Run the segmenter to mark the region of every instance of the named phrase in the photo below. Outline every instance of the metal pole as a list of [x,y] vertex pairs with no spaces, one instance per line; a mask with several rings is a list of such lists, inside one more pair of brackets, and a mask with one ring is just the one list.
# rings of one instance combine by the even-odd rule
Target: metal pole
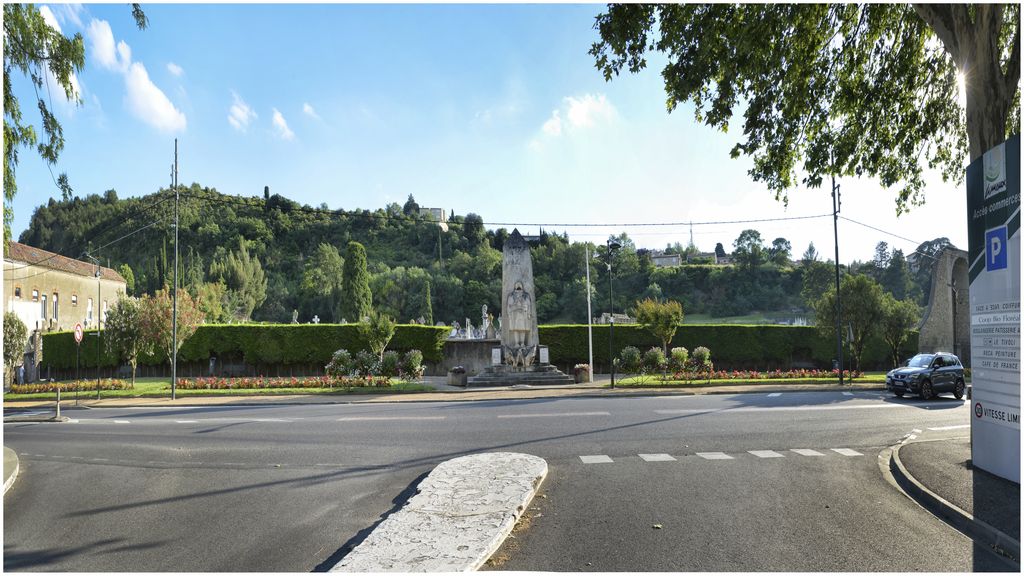
[[96,274],[98,287],[97,308],[97,332],[98,342],[96,355],[97,359],[96,367],[97,371],[97,400],[100,400],[100,369],[102,342],[102,310],[101,287],[100,279],[101,277],[101,268],[98,260],[96,260],[97,270]]
[[836,184],[834,174],[832,175],[832,191],[834,224],[835,244],[835,276],[836,298],[837,354],[839,366],[839,385],[843,386],[843,372],[844,368],[842,338],[842,314],[840,288],[840,274],[839,255],[838,232],[838,216],[841,204],[839,197],[839,188]]
[[176,384],[177,380],[176,375],[177,339],[177,307],[178,285],[178,259],[179,255],[178,244],[178,230],[179,226],[178,215],[178,210],[179,194],[177,176],[178,178],[178,154],[177,139],[175,139],[175,160],[173,174],[175,201],[175,219],[174,223],[175,237],[174,248],[175,246],[173,279],[174,287],[172,310],[172,383],[171,392],[172,400],[176,400]]
[[591,297],[590,268],[589,270],[589,245],[585,244],[585,251],[586,282],[587,298],[588,334],[588,360],[590,369],[588,372],[588,382],[593,383],[593,369],[594,365],[593,360],[592,318]]
[[614,389],[615,385],[615,367],[613,351],[614,317],[613,284],[612,275],[611,253],[609,249],[608,259],[609,287],[610,324],[609,329],[609,356],[610,366],[611,388]]
[[80,343],[77,343],[76,348],[77,348],[76,361],[76,391],[75,400],[76,406],[78,406],[79,400],[79,393],[81,386],[80,363],[80,356],[81,350]]

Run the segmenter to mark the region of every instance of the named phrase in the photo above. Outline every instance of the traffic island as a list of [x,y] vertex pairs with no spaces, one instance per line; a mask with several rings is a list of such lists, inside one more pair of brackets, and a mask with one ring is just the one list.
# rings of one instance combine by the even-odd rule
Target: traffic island
[[440,464],[418,485],[417,492],[402,509],[383,520],[368,537],[332,568],[330,572],[461,572],[478,570],[501,545],[532,500],[547,473],[547,461],[535,456],[517,453],[486,453],[456,458]]

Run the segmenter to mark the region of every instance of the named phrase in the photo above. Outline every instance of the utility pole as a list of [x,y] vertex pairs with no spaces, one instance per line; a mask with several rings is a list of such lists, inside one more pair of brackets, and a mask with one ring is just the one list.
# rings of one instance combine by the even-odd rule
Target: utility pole
[[841,208],[840,189],[836,183],[834,173],[832,176],[832,191],[834,224],[835,246],[835,275],[836,309],[837,352],[839,375],[839,385],[843,386],[843,351],[842,328],[842,314],[840,288],[840,272],[839,255],[838,232],[838,216]]
[[593,383],[593,349],[592,326],[591,292],[590,269],[589,244],[585,244],[585,259],[584,263],[586,268],[587,311],[588,319],[588,360],[590,369],[588,372],[588,382]]
[[178,237],[179,219],[178,206],[179,200],[178,177],[178,153],[177,138],[175,138],[175,152],[172,176],[175,198],[174,229],[175,233],[174,252],[174,265],[173,280],[174,286],[172,308],[172,381],[171,394],[172,400],[176,400],[176,385],[177,381],[176,374],[177,346],[177,312],[179,252],[178,247]]

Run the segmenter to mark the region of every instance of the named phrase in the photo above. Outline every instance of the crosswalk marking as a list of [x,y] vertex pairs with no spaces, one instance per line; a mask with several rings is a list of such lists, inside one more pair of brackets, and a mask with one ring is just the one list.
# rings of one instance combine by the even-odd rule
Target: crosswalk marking
[[699,452],[695,454],[702,458],[710,460],[729,460],[733,459],[733,457],[721,452],[707,452],[703,453]]
[[675,458],[667,454],[638,454],[639,457],[645,461],[649,462],[670,461],[676,461]]
[[779,458],[784,457],[783,454],[770,450],[754,450],[750,451],[747,451],[751,454],[760,458]]
[[815,450],[811,449],[792,449],[791,451],[804,456],[824,456],[824,454]]
[[831,450],[845,456],[862,456],[863,454],[851,449],[845,448],[833,448]]
[[586,456],[579,456],[579,457],[583,463],[591,464],[596,463],[612,463],[613,461],[609,456],[605,455],[590,455]]

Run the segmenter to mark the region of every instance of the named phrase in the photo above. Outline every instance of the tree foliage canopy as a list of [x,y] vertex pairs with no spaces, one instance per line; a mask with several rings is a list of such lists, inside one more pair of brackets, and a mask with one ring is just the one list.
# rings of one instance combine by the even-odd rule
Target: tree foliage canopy
[[[781,4],[612,4],[595,19],[600,38],[589,50],[607,81],[625,69],[634,73],[645,69],[649,52],[661,52],[668,60],[662,71],[669,112],[684,102],[693,102],[697,121],[725,131],[738,111],[743,113],[743,140],[733,147],[732,156],[749,155],[753,160],[750,177],[766,184],[782,201],[797,183],[818,188],[826,175],[878,177],[884,187],[900,186],[896,200],[897,214],[924,200],[923,163],[942,170],[944,177],[962,180],[965,151],[973,159],[1019,129],[1020,5],[1011,5]],[[957,71],[966,76],[966,111],[958,103]]]

